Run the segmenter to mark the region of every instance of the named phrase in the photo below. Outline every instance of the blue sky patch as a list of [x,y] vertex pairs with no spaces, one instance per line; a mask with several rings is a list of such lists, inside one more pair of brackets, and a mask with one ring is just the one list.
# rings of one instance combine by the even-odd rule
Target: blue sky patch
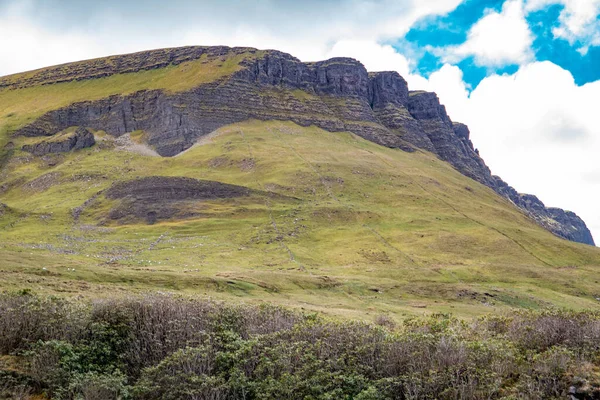
[[[417,63],[414,70],[421,75],[427,77],[432,73],[438,70],[443,64],[442,60],[430,49],[463,44],[467,39],[467,34],[471,27],[485,15],[488,10],[501,11],[504,0],[467,0],[450,13],[444,16],[427,17],[416,23],[402,41],[398,41],[394,46],[397,50],[406,54],[408,49],[409,54],[416,56]],[[472,56],[456,64],[463,72],[465,81],[471,89],[475,88],[485,77],[496,71],[476,65]]]
[[555,39],[551,29],[559,25],[559,15],[563,8],[563,5],[555,5],[546,9],[531,13],[527,17],[528,24],[535,37],[533,45],[533,50],[538,61],[549,61],[571,72],[575,79],[576,84],[581,85],[600,79],[600,47],[590,47],[586,55],[582,55],[578,50],[585,44],[578,42],[571,44],[567,41],[563,39]]
[[[442,49],[446,47],[460,45],[466,41],[469,30],[486,14],[487,10],[501,11],[505,0],[467,0],[450,13],[443,16],[427,17],[417,22],[404,38],[395,43],[394,47],[400,52],[411,56],[416,62],[414,72],[426,77],[438,70],[443,64],[435,49]],[[535,38],[532,48],[536,61],[550,61],[572,73],[576,83],[580,85],[600,79],[600,47],[590,47],[586,54],[581,54],[579,50],[585,45],[579,42],[571,43],[563,39],[554,37],[552,30],[560,25],[559,16],[565,6],[558,4],[528,14],[526,20]],[[518,65],[490,68],[477,65],[472,56],[455,64],[463,71],[464,79],[470,89],[474,89],[484,78],[493,74],[513,74],[519,69]]]
[[491,10],[500,11],[505,0],[467,0],[461,4],[452,12],[444,16],[427,17],[416,23],[404,38],[415,46],[423,47],[429,45],[436,47],[441,47],[460,44],[466,41],[468,31],[473,24],[483,17],[486,10]]

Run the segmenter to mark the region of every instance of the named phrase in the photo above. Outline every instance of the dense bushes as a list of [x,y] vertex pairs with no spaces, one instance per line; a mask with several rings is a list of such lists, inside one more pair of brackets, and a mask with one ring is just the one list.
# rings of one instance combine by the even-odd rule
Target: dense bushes
[[570,391],[577,398],[600,399],[600,314],[559,311],[519,312],[512,316],[488,316],[469,323],[443,315],[408,320],[395,326],[387,317],[385,327],[362,323],[330,321],[312,314],[302,314],[271,306],[244,307],[165,296],[156,296],[87,302],[27,295],[0,295],[0,351],[9,362],[0,362],[0,398],[25,398],[32,393],[44,393],[55,399],[142,399],[146,400],[195,399],[370,399],[564,399]]

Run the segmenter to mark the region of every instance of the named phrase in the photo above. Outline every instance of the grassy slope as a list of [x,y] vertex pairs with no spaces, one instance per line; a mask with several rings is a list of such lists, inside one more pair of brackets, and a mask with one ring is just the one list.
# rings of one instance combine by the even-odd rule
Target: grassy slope
[[[52,158],[51,162],[16,150],[0,175],[0,201],[11,207],[0,219],[0,284],[8,288],[30,288],[40,291],[99,294],[164,289],[246,300],[262,300],[359,317],[385,312],[407,314],[435,311],[452,311],[468,315],[510,306],[538,308],[551,304],[575,308],[596,308],[600,285],[597,277],[600,255],[598,249],[563,241],[538,227],[493,192],[456,172],[447,164],[424,152],[411,154],[378,146],[348,133],[335,133],[283,123],[250,121],[221,129],[215,139],[174,158],[164,159],[115,150],[113,141],[97,131],[98,144],[94,148]],[[216,180],[296,197],[298,201],[259,197],[195,204],[204,217],[189,221],[175,221],[149,226],[97,226],[112,205],[100,197],[75,222],[71,211],[119,179],[161,174]],[[98,79],[0,91],[0,152],[10,133],[49,110],[75,102],[146,89],[183,90],[224,77],[236,71],[240,60],[253,54],[214,60],[201,59],[165,68]],[[144,132],[134,132],[132,139],[138,143]],[[29,139],[13,139],[17,149]],[[311,96],[303,92],[295,91],[292,96]]]
[[[128,290],[165,289],[222,297],[264,300],[351,316],[388,312],[400,314],[450,310],[467,316],[508,306],[541,307],[550,304],[575,308],[597,307],[599,252],[596,248],[563,241],[537,227],[492,191],[460,174],[428,153],[410,153],[384,148],[346,133],[331,133],[315,128],[302,128],[293,124],[255,121],[225,127],[211,141],[174,158],[150,157],[112,149],[109,138],[93,149],[69,154],[55,167],[46,167],[43,160],[20,153],[13,156],[5,182],[23,182],[0,197],[12,210],[0,223],[0,255],[3,260],[3,286],[43,291],[107,293]],[[111,204],[102,199],[84,211],[78,224],[74,224],[70,211],[118,179],[161,174],[214,180],[277,192],[302,200],[286,201],[255,198],[202,203],[204,216],[196,220],[132,226],[95,226]]]

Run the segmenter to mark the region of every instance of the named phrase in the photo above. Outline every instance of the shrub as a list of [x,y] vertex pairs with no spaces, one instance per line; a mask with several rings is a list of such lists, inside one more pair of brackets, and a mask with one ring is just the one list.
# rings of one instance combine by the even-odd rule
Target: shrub
[[26,294],[28,295],[6,295],[0,296],[0,354],[8,354],[26,349],[30,345],[42,340],[74,340],[79,337],[85,328],[88,305],[82,302],[75,302],[53,297],[44,298]]
[[127,379],[121,372],[115,372],[111,374],[99,374],[95,372],[89,372],[84,374],[76,374],[71,380],[68,391],[68,397],[74,400],[125,400],[130,398],[128,386],[126,385]]
[[[573,312],[552,310],[517,312],[512,315],[482,317],[471,323],[443,314],[405,320],[390,330],[382,320],[377,324],[333,321],[314,314],[303,314],[272,306],[230,306],[220,303],[161,295],[81,302],[23,294],[0,296],[0,355],[13,354],[5,362],[0,356],[0,397],[17,398],[44,392],[53,399],[145,399],[149,400],[194,399],[349,399],[375,400],[388,399],[545,399],[564,398],[572,391],[578,398],[592,400],[600,397],[600,314],[592,312]],[[22,359],[27,360],[28,368],[14,367]]]
[[181,349],[169,356],[156,366],[145,369],[134,391],[137,398],[150,400],[157,399],[165,400],[206,399],[216,400],[227,399],[229,394],[229,389],[224,379],[219,376],[215,352],[212,348],[202,347]]
[[519,386],[523,394],[528,398],[533,400],[538,399],[562,399],[567,397],[568,390],[572,383],[566,373],[573,367],[575,360],[574,353],[562,347],[554,347],[540,354],[534,354],[529,361],[524,366],[524,370],[520,380]]

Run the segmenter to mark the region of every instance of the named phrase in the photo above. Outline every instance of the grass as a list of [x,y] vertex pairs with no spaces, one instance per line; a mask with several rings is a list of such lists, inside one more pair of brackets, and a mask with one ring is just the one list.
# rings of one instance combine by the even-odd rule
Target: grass
[[[466,317],[513,308],[565,307],[575,309],[598,308],[600,250],[563,240],[540,228],[494,192],[455,171],[452,167],[426,152],[407,153],[379,146],[348,133],[332,133],[313,127],[303,128],[291,123],[250,121],[225,127],[207,143],[172,158],[149,157],[114,149],[109,136],[92,148],[61,156],[52,168],[44,161],[16,150],[5,167],[2,182],[16,185],[0,195],[0,201],[12,208],[9,216],[0,219],[1,286],[45,292],[94,295],[165,290],[244,302],[269,302],[352,318],[371,319],[383,313],[399,316],[449,311]],[[71,212],[117,180],[153,175],[184,176],[246,186],[261,191],[270,191],[297,199],[293,201],[265,196],[204,202],[196,206],[203,216],[188,220],[175,220],[149,225],[120,225],[111,221],[99,225],[114,204],[98,195],[75,222]]]
[[[212,139],[173,158],[150,157],[118,149],[114,139],[100,131],[94,133],[98,142],[93,148],[39,159],[18,149],[40,138],[10,137],[10,133],[49,111],[77,102],[154,89],[178,92],[227,77],[238,70],[243,59],[260,56],[261,51],[213,59],[202,58],[163,68],[93,79],[0,91],[0,201],[10,207],[0,218],[0,285],[7,289],[31,289],[37,292],[98,295],[165,290],[246,302],[269,302],[354,318],[370,319],[379,314],[409,315],[451,311],[466,317],[513,308],[565,307],[575,309],[598,308],[600,252],[595,248],[561,240],[539,227],[493,191],[456,172],[453,168],[427,152],[408,153],[379,146],[348,133],[332,133],[313,127],[303,128],[291,123],[250,121],[221,128]],[[256,195],[244,198],[198,202],[188,206],[198,217],[147,224],[120,225],[106,217],[116,202],[105,199],[101,193],[116,181],[154,175],[180,176],[219,181],[288,197]],[[304,91],[273,90],[284,102],[289,97],[305,102],[315,98]],[[345,107],[346,100],[324,98],[329,107]],[[131,132],[132,143],[144,143],[144,131]],[[76,220],[72,211],[80,206],[83,210]],[[11,140],[13,149],[4,146]]]

